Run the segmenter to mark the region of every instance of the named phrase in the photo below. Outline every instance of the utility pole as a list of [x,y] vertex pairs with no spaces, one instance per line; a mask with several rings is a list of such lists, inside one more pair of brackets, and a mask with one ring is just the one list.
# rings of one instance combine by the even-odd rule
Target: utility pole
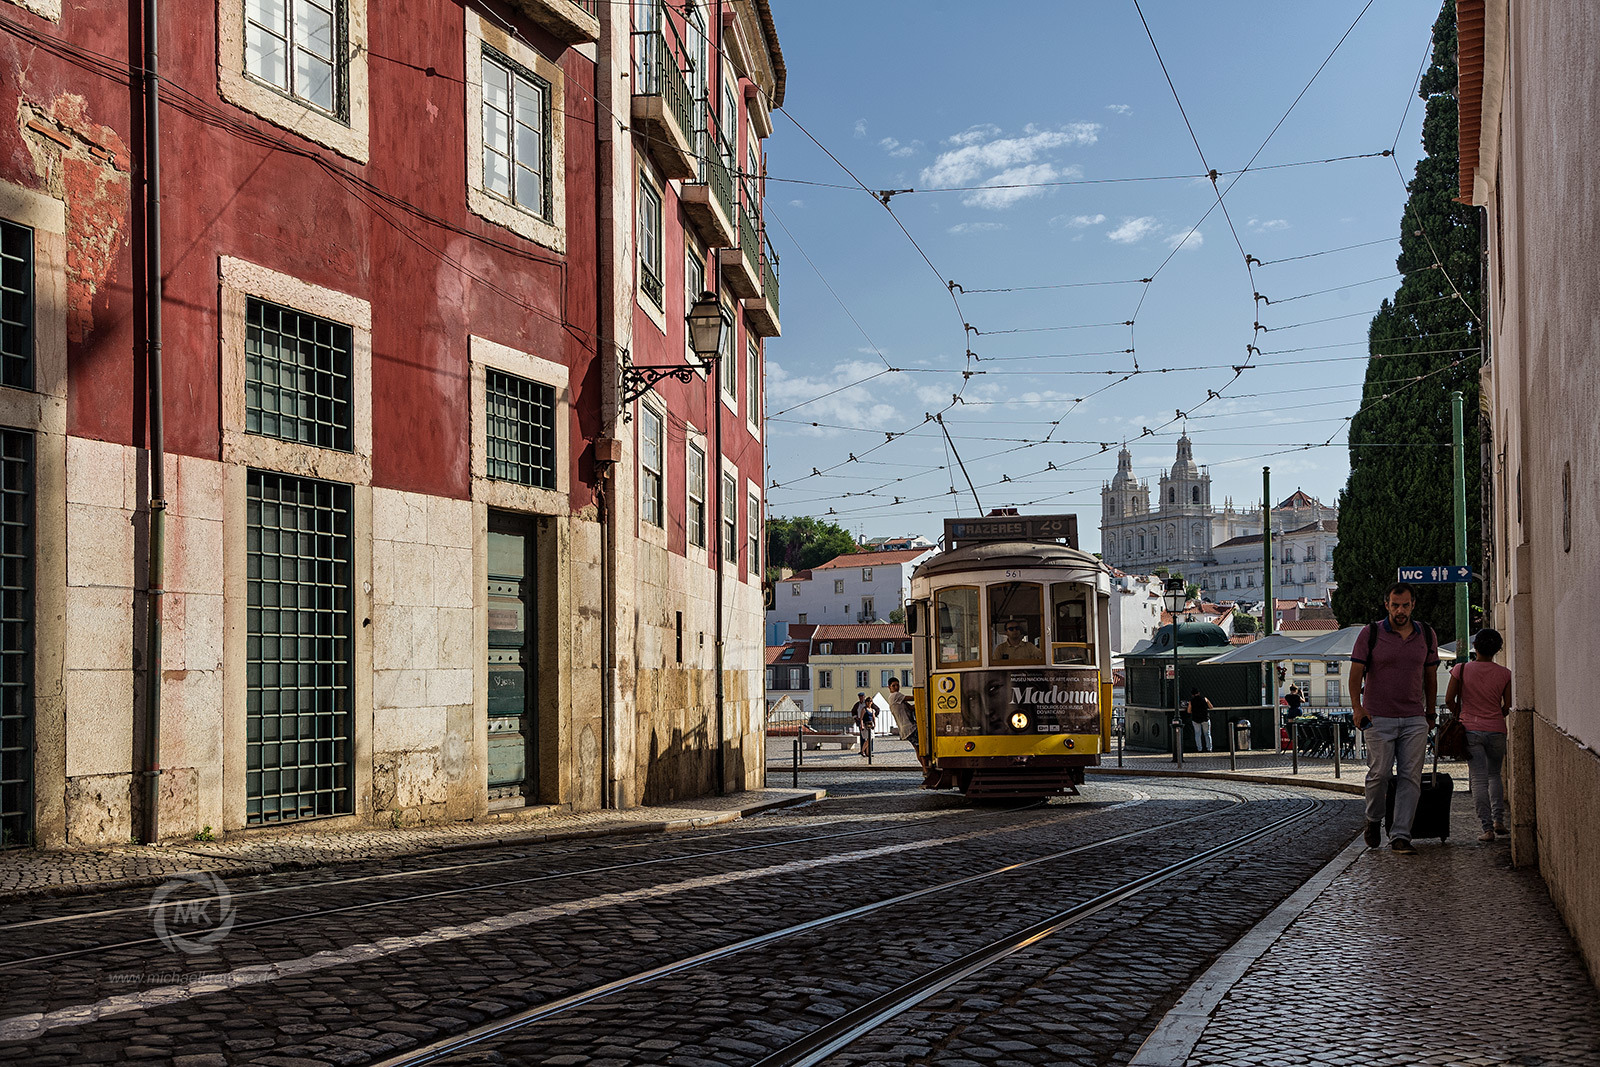
[[[1454,527],[1455,565],[1464,567],[1468,565],[1467,550],[1465,467],[1463,414],[1464,399],[1461,391],[1451,391],[1450,396],[1452,406]],[[1470,582],[1456,582],[1455,587],[1455,621],[1457,662],[1466,662],[1469,646],[1470,614],[1469,610]]]
[[[1263,477],[1262,520],[1263,524],[1264,594],[1265,602],[1263,623],[1266,637],[1272,636],[1275,631],[1275,601],[1273,589],[1273,562],[1272,551],[1270,467],[1263,466]],[[1270,661],[1265,664],[1269,678],[1268,689],[1273,727],[1278,723],[1278,703],[1279,683],[1276,661]]]

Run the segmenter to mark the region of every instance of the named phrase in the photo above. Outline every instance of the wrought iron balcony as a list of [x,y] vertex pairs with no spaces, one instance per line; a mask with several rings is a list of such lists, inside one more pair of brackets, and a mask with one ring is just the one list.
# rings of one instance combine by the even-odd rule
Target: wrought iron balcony
[[[680,201],[685,212],[708,247],[719,248],[733,247],[735,240],[735,204],[733,180],[719,153],[713,148],[701,159],[698,181],[685,183],[681,191]],[[708,144],[711,138],[708,132],[702,139]]]
[[739,256],[723,256],[723,281],[735,295],[745,299],[755,299],[761,296],[761,279],[759,221],[747,204],[739,207]]
[[634,92],[631,111],[635,131],[644,137],[647,149],[668,178],[691,180],[698,176],[699,170],[695,147],[694,103],[678,58],[682,51],[671,46],[678,36],[673,30],[671,42],[663,30],[632,33],[634,60]]
[[769,242],[763,241],[761,258],[762,292],[760,298],[746,301],[745,306],[751,329],[762,336],[778,336],[781,332],[779,308],[778,259]]

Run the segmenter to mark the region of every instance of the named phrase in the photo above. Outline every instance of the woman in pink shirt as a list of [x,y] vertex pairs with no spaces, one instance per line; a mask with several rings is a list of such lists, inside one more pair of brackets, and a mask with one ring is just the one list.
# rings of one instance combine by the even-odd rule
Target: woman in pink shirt
[[1452,667],[1445,699],[1447,708],[1461,719],[1467,731],[1469,754],[1469,779],[1478,817],[1482,826],[1479,841],[1493,841],[1497,834],[1506,836],[1504,793],[1501,772],[1506,749],[1505,719],[1510,709],[1511,674],[1506,668],[1492,661],[1503,646],[1503,639],[1495,629],[1483,629],[1473,637],[1474,659]]

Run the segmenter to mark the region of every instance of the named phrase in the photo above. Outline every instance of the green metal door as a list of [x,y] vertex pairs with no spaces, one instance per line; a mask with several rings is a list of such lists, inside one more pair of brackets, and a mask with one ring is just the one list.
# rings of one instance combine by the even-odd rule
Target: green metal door
[[489,522],[487,594],[488,614],[487,688],[488,742],[488,796],[491,801],[513,798],[538,799],[537,774],[538,762],[535,711],[537,680],[534,538],[531,522],[520,517],[491,513]]

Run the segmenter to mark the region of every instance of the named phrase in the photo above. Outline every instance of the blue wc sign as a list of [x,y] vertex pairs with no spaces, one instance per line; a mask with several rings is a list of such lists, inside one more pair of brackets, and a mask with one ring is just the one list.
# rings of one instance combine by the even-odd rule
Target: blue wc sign
[[1398,568],[1398,581],[1417,584],[1442,584],[1470,582],[1472,578],[1471,566],[1415,566]]

